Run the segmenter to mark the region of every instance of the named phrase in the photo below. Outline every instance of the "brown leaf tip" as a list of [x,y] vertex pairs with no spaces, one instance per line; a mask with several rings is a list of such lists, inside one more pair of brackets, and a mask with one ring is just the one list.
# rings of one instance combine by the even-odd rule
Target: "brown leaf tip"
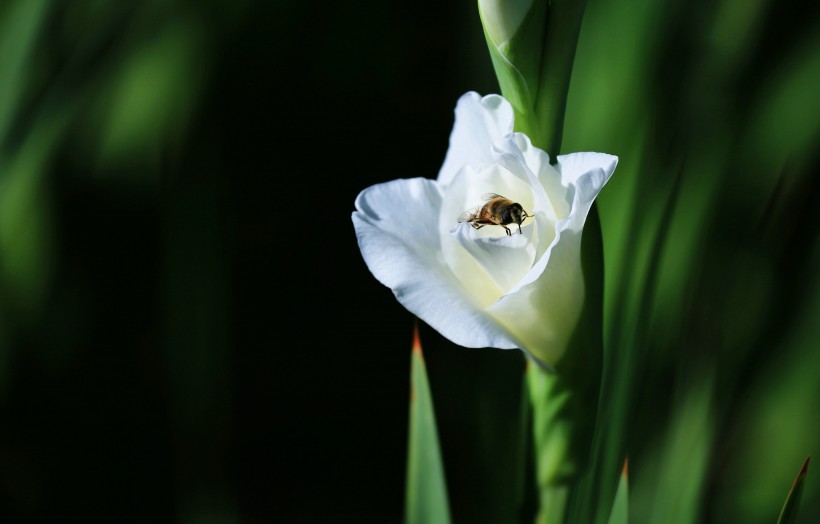
[[800,472],[798,478],[806,477],[808,465],[810,460],[810,456],[807,456],[807,457],[804,462]]
[[794,492],[798,485],[805,477],[807,473],[808,463],[809,465],[810,455],[805,460],[798,475],[797,476],[790,490],[790,494]]
[[412,351],[416,355],[423,360],[423,356],[418,326],[417,320],[414,324],[413,332]]
[[623,465],[621,474],[624,479],[628,480],[629,475],[628,472],[629,468],[628,467],[628,457],[626,457]]

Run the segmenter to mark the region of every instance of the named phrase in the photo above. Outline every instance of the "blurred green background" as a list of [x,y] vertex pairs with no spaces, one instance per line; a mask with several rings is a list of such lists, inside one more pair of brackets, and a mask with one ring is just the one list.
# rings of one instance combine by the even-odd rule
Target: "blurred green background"
[[[370,184],[405,177],[435,177],[445,155],[456,99],[468,89],[484,94],[498,91],[474,1],[316,5],[299,2],[197,1],[6,0],[0,4],[0,514],[5,522],[168,522],[397,523],[402,521],[412,318],[370,274],[360,258],[350,218],[356,193]],[[631,522],[773,522],[801,465],[820,445],[820,172],[820,7],[812,2],[755,0],[588,2],[570,90],[563,151],[602,151],[620,156],[618,169],[599,199],[605,253],[606,351],[600,438],[595,450],[605,501],[628,454]],[[523,362],[518,352],[455,348],[421,326],[455,522],[510,522],[519,422],[519,392]],[[811,464],[797,522],[820,521],[820,483]]]

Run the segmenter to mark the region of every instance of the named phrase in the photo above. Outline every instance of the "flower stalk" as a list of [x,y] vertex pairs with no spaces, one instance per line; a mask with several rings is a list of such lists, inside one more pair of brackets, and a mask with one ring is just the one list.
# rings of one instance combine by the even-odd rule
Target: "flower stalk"
[[582,244],[582,265],[586,283],[584,308],[565,357],[553,368],[545,367],[530,359],[527,369],[527,383],[531,407],[536,466],[536,478],[539,496],[538,524],[558,524],[566,521],[572,498],[588,462],[595,428],[602,370],[603,350],[602,326],[603,318],[603,281],[602,242],[597,209],[594,205],[587,219]]
[[[603,358],[602,335],[602,263],[601,230],[594,204],[584,228],[582,251],[584,301],[582,313],[566,351],[558,361],[545,363],[531,357],[526,376],[531,405],[539,501],[538,524],[557,524],[565,521],[572,495],[587,462],[594,430]],[[479,0],[479,11],[493,64],[502,93],[512,104],[515,117],[515,130],[527,134],[534,145],[546,151],[554,161],[560,153],[569,83],[586,0]]]

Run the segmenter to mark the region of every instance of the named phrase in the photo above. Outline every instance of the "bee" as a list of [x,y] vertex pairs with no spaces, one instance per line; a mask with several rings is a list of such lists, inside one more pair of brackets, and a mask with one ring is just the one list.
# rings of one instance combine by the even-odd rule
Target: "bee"
[[511,236],[511,231],[506,225],[516,223],[519,228],[519,233],[521,233],[521,223],[527,218],[535,216],[527,213],[520,204],[498,194],[490,193],[483,195],[482,199],[484,204],[474,209],[466,211],[458,218],[458,222],[469,222],[473,228],[478,229],[486,225],[497,225],[504,228],[508,236]]

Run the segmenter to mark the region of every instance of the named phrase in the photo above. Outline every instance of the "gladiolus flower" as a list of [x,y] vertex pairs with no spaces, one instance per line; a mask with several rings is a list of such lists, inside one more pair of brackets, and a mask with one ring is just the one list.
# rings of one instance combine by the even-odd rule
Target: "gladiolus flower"
[[[533,145],[525,134],[513,132],[513,108],[501,95],[480,96],[470,91],[458,100],[449,149],[437,178],[398,179],[369,187],[358,195],[352,217],[361,253],[373,276],[392,291],[401,305],[453,342],[464,347],[520,348],[547,365],[555,365],[563,355],[584,305],[584,284],[581,263],[581,239],[585,220],[593,202],[614,171],[618,158],[604,153],[577,153],[559,156],[553,166],[547,153]],[[481,207],[483,194],[495,193],[521,205],[527,216],[520,225],[513,223],[506,228],[491,224],[476,228],[466,221],[458,222],[465,212]]]

